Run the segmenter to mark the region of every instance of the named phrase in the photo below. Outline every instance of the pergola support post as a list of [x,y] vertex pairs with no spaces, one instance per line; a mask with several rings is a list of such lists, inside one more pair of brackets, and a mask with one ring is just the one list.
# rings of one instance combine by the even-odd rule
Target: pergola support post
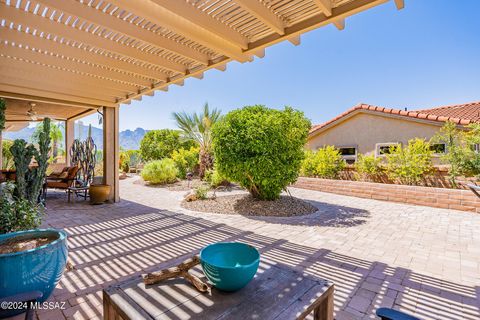
[[111,186],[111,190],[109,200],[113,202],[117,202],[120,200],[119,195],[119,117],[119,107],[103,107],[103,138],[104,178],[104,183]]
[[70,149],[72,145],[75,138],[74,135],[74,126],[75,120],[66,120],[65,123],[65,152],[66,158],[65,156],[66,162],[67,167],[71,164]]

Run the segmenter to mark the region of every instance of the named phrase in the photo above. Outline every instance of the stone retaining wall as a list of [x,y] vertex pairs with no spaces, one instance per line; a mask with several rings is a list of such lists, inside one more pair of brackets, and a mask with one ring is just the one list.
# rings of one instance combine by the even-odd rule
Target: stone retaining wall
[[480,212],[480,200],[469,190],[451,189],[415,186],[376,183],[355,181],[325,179],[300,177],[294,187],[357,197],[397,202],[427,206],[465,211]]

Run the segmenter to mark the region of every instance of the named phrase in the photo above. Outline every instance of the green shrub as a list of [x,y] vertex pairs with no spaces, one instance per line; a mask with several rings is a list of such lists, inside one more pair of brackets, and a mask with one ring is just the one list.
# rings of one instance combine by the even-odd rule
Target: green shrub
[[447,121],[431,140],[431,143],[445,143],[447,152],[440,157],[441,161],[445,164],[449,165],[449,169],[448,173],[450,182],[455,188],[457,185],[456,180],[458,176],[460,176],[470,169],[467,164],[470,151],[470,147],[468,144],[468,139],[462,131],[458,129],[456,123],[449,121]]
[[198,170],[199,160],[199,147],[193,147],[193,145],[190,149],[186,149],[182,148],[178,150],[173,151],[171,157],[175,164],[178,170],[178,174],[177,177],[181,179],[185,179],[188,172],[195,174]]
[[392,146],[390,149],[390,153],[386,155],[387,161],[386,171],[389,178],[404,184],[417,185],[424,177],[432,172],[433,167],[431,158],[432,156],[432,152],[430,148],[430,144],[423,139],[416,138],[408,141],[408,144],[405,148],[400,145]]
[[197,200],[205,200],[208,198],[208,194],[209,188],[206,186],[199,186],[194,190],[195,194]]
[[362,180],[374,180],[377,176],[383,172],[383,168],[381,165],[382,160],[379,158],[377,158],[373,155],[365,155],[359,154],[356,161],[354,165],[356,171]]
[[215,188],[222,185],[228,185],[229,183],[228,179],[224,176],[220,174],[218,170],[217,170],[214,165],[214,169],[206,170],[204,180],[209,183],[211,187]]
[[339,172],[345,168],[345,161],[343,160],[339,150],[332,146],[326,146],[315,151],[311,151],[309,150],[305,152],[305,158],[302,164],[302,175],[309,177],[317,177],[330,179],[334,179],[338,177]]
[[140,163],[141,162],[140,151],[138,150],[121,150],[119,156],[120,162],[119,167],[123,172],[128,173],[132,167],[137,167]]
[[230,181],[237,182],[251,193],[253,197],[266,200],[273,200],[279,197],[281,192],[290,184],[295,182],[298,176],[300,166],[304,156],[303,147],[306,142],[310,125],[310,121],[304,117],[303,113],[286,106],[284,110],[270,109],[260,105],[234,110],[229,113],[214,125],[212,132],[216,169]]
[[24,230],[34,229],[40,226],[43,216],[44,209],[42,205],[27,200],[22,198],[13,198],[13,192],[15,187],[13,183],[9,182],[0,184],[0,234]]
[[175,182],[177,177],[178,171],[173,160],[168,158],[165,159],[152,161],[146,164],[144,168],[141,173],[143,179],[153,184],[162,184],[171,183]]
[[160,130],[152,130],[147,132],[143,138],[140,143],[140,152],[141,156],[144,161],[158,160],[170,157],[173,151],[181,148],[185,148],[187,149],[196,144],[191,141],[183,141],[180,135],[180,131],[176,130],[166,129],[162,129]]

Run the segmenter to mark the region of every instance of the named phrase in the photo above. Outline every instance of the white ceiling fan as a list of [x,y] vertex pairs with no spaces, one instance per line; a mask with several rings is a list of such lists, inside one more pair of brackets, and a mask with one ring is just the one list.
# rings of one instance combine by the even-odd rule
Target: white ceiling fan
[[45,113],[40,114],[35,110],[36,104],[35,102],[29,102],[29,109],[24,113],[16,113],[8,112],[9,115],[20,116],[25,116],[29,117],[31,121],[38,121],[40,117],[41,118],[50,117],[55,117],[55,115],[49,114],[43,114]]

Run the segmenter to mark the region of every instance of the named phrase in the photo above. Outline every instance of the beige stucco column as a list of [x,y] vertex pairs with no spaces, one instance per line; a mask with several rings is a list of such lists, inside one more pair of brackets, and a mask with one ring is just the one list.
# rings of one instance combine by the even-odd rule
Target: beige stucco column
[[70,156],[70,152],[69,152],[75,138],[74,135],[74,120],[66,120],[65,123],[65,143],[66,165],[70,165],[70,160],[71,162]]
[[118,167],[119,159],[119,108],[105,107],[103,109],[103,138],[104,178],[104,183],[105,183],[111,186],[110,201],[119,202],[119,165]]

